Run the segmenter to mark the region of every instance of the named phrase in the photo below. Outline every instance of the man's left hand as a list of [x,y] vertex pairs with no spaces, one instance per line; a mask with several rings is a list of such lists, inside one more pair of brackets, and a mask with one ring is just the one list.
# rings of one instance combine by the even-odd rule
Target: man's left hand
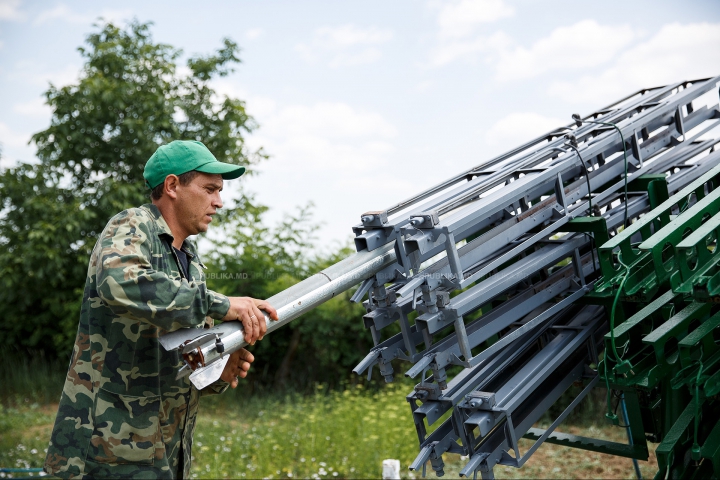
[[236,388],[240,378],[245,378],[253,360],[254,362],[254,357],[250,352],[243,348],[241,348],[231,354],[221,376],[222,380],[230,384],[231,388]]

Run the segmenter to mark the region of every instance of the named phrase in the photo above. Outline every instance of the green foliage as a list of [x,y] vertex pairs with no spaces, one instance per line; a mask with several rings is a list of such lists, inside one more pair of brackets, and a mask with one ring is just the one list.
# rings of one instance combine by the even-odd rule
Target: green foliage
[[382,461],[387,458],[398,458],[405,469],[417,453],[416,437],[409,408],[403,398],[410,386],[393,384],[375,392],[368,392],[360,385],[340,391],[325,392],[322,387],[306,397],[265,398],[240,409],[224,409],[222,415],[207,416],[200,413],[195,437],[193,477],[222,478],[379,478],[382,472]]
[[43,405],[57,402],[61,395],[63,384],[67,371],[67,362],[49,361],[42,354],[32,357],[16,357],[11,356],[4,361],[4,368],[0,370],[0,404],[10,407],[16,407],[31,404],[38,404]]
[[227,39],[216,53],[192,58],[187,62],[190,74],[180,75],[176,62],[182,51],[153,41],[148,24],[134,21],[124,28],[108,23],[97,27],[97,31],[87,37],[85,47],[78,49],[85,62],[78,83],[60,88],[51,85],[44,96],[53,113],[50,127],[32,137],[38,148],[39,163],[23,164],[0,173],[0,303],[2,310],[0,325],[0,346],[8,353],[8,347],[47,351],[49,355],[67,359],[75,333],[89,255],[106,222],[119,211],[148,202],[148,192],[143,185],[142,172],[145,163],[158,146],[175,139],[202,140],[220,161],[250,165],[265,157],[262,151],[249,152],[242,137],[256,126],[241,100],[217,95],[208,82],[214,77],[228,74],[239,60],[237,44]]

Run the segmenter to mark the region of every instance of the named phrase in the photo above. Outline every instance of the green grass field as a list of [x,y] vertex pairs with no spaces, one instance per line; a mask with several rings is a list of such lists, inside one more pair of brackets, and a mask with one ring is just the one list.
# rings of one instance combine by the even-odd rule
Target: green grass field
[[[392,384],[374,391],[360,386],[349,386],[343,391],[326,391],[321,387],[312,395],[257,396],[244,400],[241,392],[231,392],[215,398],[203,398],[196,431],[192,477],[199,478],[377,478],[381,475],[382,459],[400,459],[402,475],[407,478],[420,478],[419,473],[407,471],[407,467],[417,453],[416,435],[405,396],[412,387],[408,384]],[[19,383],[16,387],[20,392],[4,398],[0,413],[0,467],[28,468],[41,467],[55,414],[56,405],[46,401],[56,388],[28,384],[24,390]],[[630,460],[544,444],[521,470],[505,467],[496,468],[497,478],[630,478],[634,476]],[[570,425],[561,430],[624,442],[624,430],[583,421],[584,427]],[[463,463],[457,455],[450,455],[447,460],[446,477],[456,478]],[[652,477],[656,469],[651,456],[651,463],[641,462],[644,478]],[[523,448],[528,448],[531,442],[523,440]],[[435,474],[428,468],[429,478]]]

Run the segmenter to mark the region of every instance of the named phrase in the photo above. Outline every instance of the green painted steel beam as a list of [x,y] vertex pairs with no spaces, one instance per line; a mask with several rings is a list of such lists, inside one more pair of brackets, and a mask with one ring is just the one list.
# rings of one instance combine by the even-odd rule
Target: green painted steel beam
[[[673,290],[682,293],[692,294],[696,300],[720,303],[720,251],[717,247],[720,230],[720,215],[706,215],[703,219],[703,224],[678,244],[676,253],[680,271],[680,275],[673,275],[671,282]],[[720,188],[717,188],[716,192],[720,192]]]
[[679,342],[678,347],[679,347],[681,364],[685,367],[695,363],[699,360],[706,360],[720,350],[720,311],[711,317]]
[[656,450],[656,455],[658,462],[659,473],[664,477],[667,471],[670,475],[668,478],[682,478],[687,467],[685,456],[685,452],[687,447],[687,442],[692,443],[692,428],[697,410],[695,402],[690,402],[677,420],[672,426],[665,437]]
[[[630,300],[645,302],[651,301],[663,285],[678,268],[675,256],[676,246],[687,236],[702,225],[702,221],[720,210],[720,189],[712,190],[720,184],[720,164],[623,230],[597,249],[603,278],[595,287],[596,292],[614,291],[621,282],[624,286],[622,293]],[[642,240],[638,249],[632,242],[632,238],[638,234]],[[697,199],[696,205],[689,207],[692,195]],[[677,212],[681,213],[673,218]]]
[[704,443],[701,449],[701,456],[711,462],[713,466],[713,472],[716,478],[720,478],[720,421],[718,421]]
[[[553,432],[544,442],[563,446],[623,457],[647,461],[649,457],[649,454],[646,443],[632,445],[605,440],[558,432]],[[545,429],[532,428],[522,437],[531,440],[537,440],[545,433]]]
[[684,211],[659,231],[639,245],[639,250],[650,253],[655,272],[656,282],[659,284],[669,280],[671,275],[678,271],[683,272],[680,268],[680,259],[685,257],[680,256],[677,248],[685,238],[691,236],[694,232],[702,227],[704,222],[716,215],[720,210],[720,187],[716,189],[703,198],[698,200],[696,204]]
[[657,377],[651,384],[649,374],[653,367],[657,366],[656,358],[652,347],[643,342],[647,335],[651,334],[655,328],[663,323],[674,314],[677,302],[682,298],[672,291],[668,291],[622,323],[614,328],[615,341],[625,353],[620,356],[631,363],[632,368],[621,372],[616,371],[614,355],[609,354],[612,350],[612,336],[610,332],[605,335],[604,339],[606,355],[606,359],[609,363],[608,372],[610,381],[616,384],[628,387],[633,386],[641,386],[645,388],[651,388],[656,385]]
[[[642,233],[644,229],[651,226],[656,220],[658,216],[664,219],[663,225],[669,223],[671,211],[678,205],[678,200],[687,199],[691,194],[695,193],[698,199],[703,197],[705,193],[699,193],[705,186],[709,182],[713,182],[713,185],[720,185],[720,164],[718,166],[709,171],[664,202],[649,214],[645,215],[611,239],[600,249],[606,252],[610,252],[616,248],[620,247],[626,256],[627,263],[631,262],[633,258],[637,256],[637,252],[633,252],[626,243],[635,233]],[[611,268],[607,273],[612,273],[615,269]],[[681,204],[681,209],[686,205]]]
[[571,220],[562,228],[567,231],[570,232],[593,233],[593,237],[595,242],[595,249],[609,240],[609,235],[606,221],[604,217],[599,216],[597,217],[578,217]]
[[648,198],[651,209],[655,209],[664,202],[669,199],[669,195],[667,183],[667,177],[663,174],[645,174],[628,183],[628,191],[646,191],[648,194]]

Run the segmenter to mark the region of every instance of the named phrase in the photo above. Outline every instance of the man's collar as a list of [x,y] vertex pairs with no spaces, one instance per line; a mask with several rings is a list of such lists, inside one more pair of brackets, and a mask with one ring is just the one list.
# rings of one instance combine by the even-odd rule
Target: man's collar
[[163,234],[168,235],[171,239],[175,239],[168,225],[157,206],[151,203],[142,205],[144,206],[142,207],[149,211],[155,220],[158,226],[159,234]]
[[[158,235],[167,235],[171,241],[168,243],[172,244],[174,237],[166,221],[162,215],[158,207],[155,204],[149,203],[142,206],[142,207],[149,211],[155,220],[157,224],[159,230]],[[192,255],[190,243],[188,239],[185,239],[181,248]]]

